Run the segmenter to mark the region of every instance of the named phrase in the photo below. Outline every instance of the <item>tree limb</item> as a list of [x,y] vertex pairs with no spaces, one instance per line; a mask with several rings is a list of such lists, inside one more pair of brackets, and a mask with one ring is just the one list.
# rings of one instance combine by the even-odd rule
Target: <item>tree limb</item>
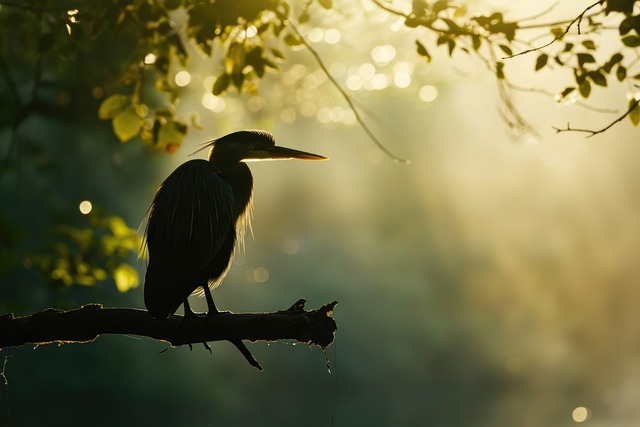
[[333,302],[315,310],[304,310],[305,300],[301,299],[288,309],[270,313],[248,313],[236,314],[224,312],[212,317],[187,318],[175,315],[163,320],[154,319],[147,311],[128,308],[106,308],[99,304],[90,304],[74,310],[47,309],[31,315],[15,318],[11,313],[0,316],[0,348],[18,346],[30,343],[39,345],[53,343],[84,343],[94,341],[100,334],[117,334],[138,335],[166,342],[175,347],[187,344],[226,340],[232,342],[252,365],[261,370],[262,368],[242,342],[243,340],[256,341],[276,341],[282,339],[291,339],[325,348],[332,344],[337,327],[331,315],[337,302]]

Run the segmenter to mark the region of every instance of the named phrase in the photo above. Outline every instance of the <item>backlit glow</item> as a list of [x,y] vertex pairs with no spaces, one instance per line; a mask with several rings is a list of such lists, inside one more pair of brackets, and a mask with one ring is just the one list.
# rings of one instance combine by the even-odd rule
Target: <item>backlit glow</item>
[[86,199],[79,204],[79,209],[81,213],[85,215],[89,214],[92,210],[92,203]]
[[180,87],[182,87],[186,86],[190,83],[191,79],[191,76],[189,72],[183,70],[183,71],[178,72],[175,76],[174,80],[176,85]]
[[590,415],[590,412],[588,408],[580,406],[575,408],[572,413],[572,420],[578,423],[584,422],[588,420]]

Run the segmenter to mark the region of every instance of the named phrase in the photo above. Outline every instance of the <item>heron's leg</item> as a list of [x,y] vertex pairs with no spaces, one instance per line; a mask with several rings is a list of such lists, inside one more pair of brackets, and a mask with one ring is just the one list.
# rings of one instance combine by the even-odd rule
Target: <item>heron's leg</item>
[[219,312],[213,300],[212,294],[210,289],[208,285],[203,285],[203,289],[208,306],[209,310],[207,314],[207,316],[214,316],[218,314],[219,314]]
[[[185,299],[184,304],[183,302],[184,308],[185,318],[189,318],[200,317],[195,313],[194,313],[189,304],[188,299]],[[212,354],[212,350],[210,346],[209,346],[207,342],[203,342],[204,347]],[[192,350],[192,346],[191,343],[188,343],[190,350]]]
[[196,313],[194,313],[190,306],[188,299],[185,299],[183,304],[184,308],[184,317],[187,318],[197,317]]

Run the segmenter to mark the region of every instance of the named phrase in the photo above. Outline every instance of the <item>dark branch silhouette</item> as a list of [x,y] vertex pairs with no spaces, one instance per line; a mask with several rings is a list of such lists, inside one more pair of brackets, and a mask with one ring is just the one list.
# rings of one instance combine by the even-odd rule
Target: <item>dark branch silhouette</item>
[[175,315],[163,320],[154,319],[146,310],[126,308],[106,308],[99,304],[90,304],[74,310],[47,309],[31,315],[17,318],[10,314],[0,315],[0,348],[18,346],[30,343],[39,345],[53,343],[84,343],[93,341],[101,334],[122,334],[143,336],[169,343],[172,347],[225,340],[232,342],[253,366],[262,370],[260,365],[244,345],[242,340],[257,341],[276,341],[282,339],[290,339],[327,348],[334,340],[337,327],[331,315],[337,302],[333,302],[314,310],[305,310],[304,306],[307,301],[301,299],[288,309],[270,313],[248,313],[236,314],[224,312],[212,317],[202,317],[186,318]]
[[553,128],[557,133],[568,132],[573,132],[588,133],[587,138],[588,138],[607,131],[617,123],[621,122],[625,118],[630,115],[635,108],[639,108],[640,99],[637,99],[633,102],[632,102],[626,112],[603,128],[597,130],[578,128],[572,128],[568,123],[566,128],[559,128],[554,126]]

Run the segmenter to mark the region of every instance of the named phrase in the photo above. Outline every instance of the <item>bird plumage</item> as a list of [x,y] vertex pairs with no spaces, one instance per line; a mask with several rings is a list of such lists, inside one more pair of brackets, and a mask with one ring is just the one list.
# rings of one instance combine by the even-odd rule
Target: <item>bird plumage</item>
[[210,142],[207,146],[212,146],[208,160],[191,160],[178,167],[163,183],[156,193],[149,210],[145,238],[149,259],[145,278],[144,293],[145,304],[149,312],[158,319],[163,319],[174,313],[181,304],[185,304],[185,314],[192,314],[186,299],[201,286],[209,305],[209,314],[218,313],[208,288],[219,285],[227,272],[237,243],[243,239],[252,204],[253,180],[250,170],[243,161],[253,159],[280,159],[295,158],[321,160],[322,156],[276,146],[272,135],[264,131],[239,131]]

